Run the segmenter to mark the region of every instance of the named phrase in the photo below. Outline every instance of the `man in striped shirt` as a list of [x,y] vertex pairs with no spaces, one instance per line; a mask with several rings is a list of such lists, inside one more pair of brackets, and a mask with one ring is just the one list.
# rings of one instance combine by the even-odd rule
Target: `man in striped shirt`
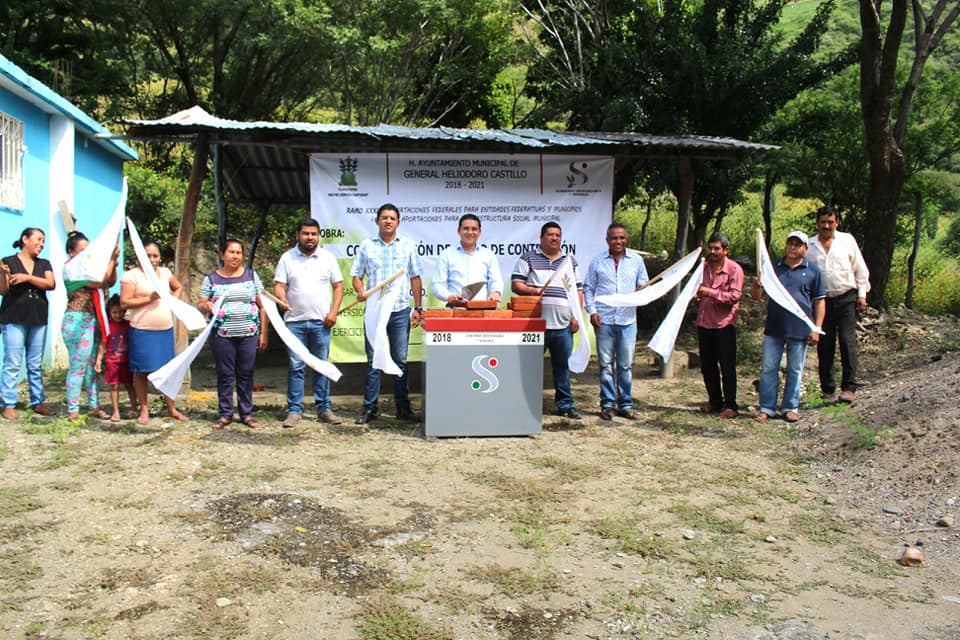
[[637,332],[635,307],[611,307],[594,301],[600,295],[623,293],[631,293],[643,287],[648,280],[645,264],[640,256],[626,251],[628,232],[624,224],[614,223],[608,226],[606,237],[609,251],[595,257],[590,264],[584,284],[585,307],[596,332],[597,351],[600,370],[601,419],[612,422],[614,415],[629,419],[636,419],[640,417],[633,411],[632,388],[632,368]]
[[553,283],[550,278],[566,260],[570,260],[581,302],[583,284],[575,257],[562,252],[562,229],[556,222],[547,222],[542,226],[540,234],[540,246],[523,254],[516,263],[511,277],[513,294],[542,297],[542,317],[546,320],[545,347],[550,353],[558,415],[575,420],[580,420],[582,416],[576,409],[571,389],[568,361],[573,349],[573,336],[579,329],[579,324],[573,313],[564,288],[559,282]]

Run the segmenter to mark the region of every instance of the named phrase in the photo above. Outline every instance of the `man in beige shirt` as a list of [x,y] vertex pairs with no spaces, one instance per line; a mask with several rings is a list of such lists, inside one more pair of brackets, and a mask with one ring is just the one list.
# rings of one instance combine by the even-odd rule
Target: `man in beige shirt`
[[866,295],[870,288],[869,271],[854,237],[850,234],[837,231],[840,216],[832,207],[825,206],[816,211],[817,236],[810,238],[807,259],[823,271],[826,291],[826,312],[823,326],[824,334],[818,344],[818,364],[821,389],[824,396],[832,396],[836,391],[834,359],[836,347],[839,338],[842,373],[838,399],[842,402],[852,402],[857,388],[857,353],[856,334],[857,314],[865,311],[867,304]]

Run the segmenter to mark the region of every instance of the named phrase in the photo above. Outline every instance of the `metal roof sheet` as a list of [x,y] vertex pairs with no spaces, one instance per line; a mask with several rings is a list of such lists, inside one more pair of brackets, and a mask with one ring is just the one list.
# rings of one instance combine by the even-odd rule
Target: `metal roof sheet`
[[307,206],[309,201],[308,156],[313,153],[407,152],[490,153],[582,153],[614,156],[617,160],[634,160],[642,158],[687,156],[704,159],[739,158],[748,153],[778,150],[777,146],[718,137],[682,135],[664,136],[625,132],[586,132],[531,129],[464,129],[444,127],[416,128],[395,125],[353,126],[340,124],[248,122],[218,118],[196,106],[158,120],[120,120],[127,130],[126,138],[150,140],[160,139],[189,141],[201,133],[208,134],[210,143],[220,146],[225,179],[235,201],[239,203]]

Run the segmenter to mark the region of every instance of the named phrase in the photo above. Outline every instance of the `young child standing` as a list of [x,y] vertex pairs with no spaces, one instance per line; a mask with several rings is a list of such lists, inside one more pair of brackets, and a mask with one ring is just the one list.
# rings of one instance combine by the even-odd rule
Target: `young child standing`
[[131,419],[136,417],[138,408],[131,373],[129,367],[128,336],[129,322],[124,318],[125,312],[121,305],[119,295],[114,294],[107,302],[107,310],[109,318],[109,335],[106,341],[99,344],[95,368],[96,372],[103,372],[105,381],[111,388],[112,411],[111,422],[121,421],[119,406],[120,386],[123,385],[127,390],[131,408],[126,417]]

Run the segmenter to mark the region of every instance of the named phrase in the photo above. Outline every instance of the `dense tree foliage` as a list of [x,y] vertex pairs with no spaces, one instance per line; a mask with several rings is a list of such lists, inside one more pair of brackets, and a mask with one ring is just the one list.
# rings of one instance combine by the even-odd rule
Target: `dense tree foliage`
[[[526,10],[541,27],[540,37],[544,50],[531,72],[540,99],[558,114],[567,112],[570,128],[638,131],[661,134],[697,134],[752,139],[764,123],[804,88],[814,86],[846,65],[852,59],[847,51],[818,60],[815,56],[834,4],[823,1],[812,18],[790,42],[784,42],[777,27],[786,0],[758,3],[751,0],[706,0],[694,3],[677,0],[654,2],[606,2],[590,0],[568,0],[564,2],[527,4]],[[696,184],[692,206],[693,244],[702,242],[710,222],[722,220],[725,211],[736,201],[752,170],[746,165],[733,162],[703,162],[695,166]],[[661,165],[661,179],[677,191],[675,167]]]

